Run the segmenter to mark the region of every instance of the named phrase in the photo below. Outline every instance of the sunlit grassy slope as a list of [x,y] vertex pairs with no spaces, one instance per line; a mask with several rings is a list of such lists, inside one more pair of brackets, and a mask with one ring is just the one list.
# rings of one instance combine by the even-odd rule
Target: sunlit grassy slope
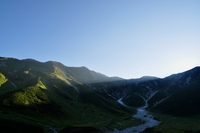
[[[13,123],[18,122],[36,126],[45,129],[45,125],[49,125],[58,129],[56,130],[61,130],[65,127],[93,127],[98,130],[102,127],[105,127],[110,129],[117,128],[123,128],[141,123],[141,121],[132,118],[132,116],[135,112],[135,110],[126,109],[114,101],[109,100],[103,97],[95,91],[87,86],[85,83],[92,82],[90,83],[100,82],[109,78],[105,76],[91,71],[84,67],[78,68],[67,67],[57,62],[51,62],[41,63],[37,61],[29,59],[27,60],[21,60],[6,58],[1,58],[1,62],[6,65],[0,67],[0,104],[1,108],[0,117],[3,121],[8,121],[8,123]],[[17,127],[13,127],[13,129]],[[116,124],[121,123],[123,124]]]
[[1,73],[0,74],[0,86],[6,82],[7,82],[7,80],[5,76]]

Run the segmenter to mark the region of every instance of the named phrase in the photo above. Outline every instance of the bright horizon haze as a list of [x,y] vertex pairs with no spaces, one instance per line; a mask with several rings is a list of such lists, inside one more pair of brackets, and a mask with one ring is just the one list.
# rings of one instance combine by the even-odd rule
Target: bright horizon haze
[[124,1],[118,0],[60,0],[56,1],[52,0],[22,0],[14,1],[0,0],[0,40],[1,52],[0,56],[5,57],[12,57],[22,59],[31,58],[43,62],[51,60],[60,62],[67,66],[79,67],[84,66],[90,69],[108,76],[116,76],[128,79],[133,78],[138,78],[144,76],[149,76],[164,77],[190,69],[196,66],[200,66],[200,0],[148,0],[141,1],[139,0],[126,0]]

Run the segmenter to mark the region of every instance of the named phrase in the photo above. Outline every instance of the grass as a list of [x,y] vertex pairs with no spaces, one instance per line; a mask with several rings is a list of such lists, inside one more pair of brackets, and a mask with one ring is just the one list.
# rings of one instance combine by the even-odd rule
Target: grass
[[[132,116],[137,111],[128,109],[111,100],[107,99],[92,89],[84,85],[84,81],[90,80],[94,81],[92,72],[91,72],[85,68],[72,68],[68,69],[63,65],[53,62],[44,63],[28,60],[18,61],[20,60],[7,61],[7,67],[2,67],[1,71],[0,80],[1,87],[0,90],[0,102],[1,100],[0,109],[0,119],[6,120],[9,123],[25,123],[33,126],[42,127],[46,133],[50,131],[45,129],[45,125],[50,125],[60,131],[66,127],[74,127],[82,129],[96,129],[99,131],[100,128],[105,127],[111,130],[115,128],[122,129],[140,124],[141,124],[141,121],[137,119],[133,119]],[[81,78],[78,76],[85,72],[87,70],[87,76]],[[5,82],[7,78],[17,87],[15,87],[9,82]],[[79,91],[78,91],[70,85],[73,85],[77,87]]]
[[144,123],[142,120],[134,118],[132,116],[124,119],[123,120],[122,122],[118,122],[116,125],[118,126],[114,127],[120,130],[122,130],[126,128],[139,125]]
[[[35,85],[27,87],[23,89],[18,89],[2,97],[4,105],[6,105],[6,111],[8,114],[4,116],[1,115],[0,118],[3,118],[7,120],[11,120],[17,122],[26,122],[29,124],[37,123],[41,123],[44,125],[50,125],[57,128],[60,131],[67,126],[86,127],[93,127],[99,129],[102,127],[106,127],[112,130],[113,128],[124,129],[124,128],[139,124],[141,121],[135,119],[131,119],[135,111],[127,109],[117,104],[117,102],[109,101],[101,96],[93,90],[81,85],[76,87],[80,88],[79,94],[73,87],[69,86],[66,82],[56,79],[42,78],[44,79],[38,78],[38,79]],[[35,124],[39,127],[41,125]],[[14,120],[11,119],[13,116]]]
[[0,87],[0,95],[3,95],[7,93],[11,90],[14,89],[14,88],[10,82],[6,82],[1,86]]
[[195,133],[200,132],[200,118],[199,116],[187,118],[185,117],[176,117],[171,115],[167,115],[159,113],[152,113],[153,115],[154,116],[159,119],[159,120],[163,122],[159,125],[153,128],[154,131],[156,132],[160,131],[162,133]]
[[38,78],[38,84],[37,82],[36,86],[42,89],[48,89],[46,87],[41,80],[41,77]]
[[0,75],[0,88],[1,86],[1,85],[8,81],[8,80],[1,72]]
[[24,122],[31,125],[34,125],[41,126],[37,123],[41,123],[44,125],[50,125],[53,127],[55,127],[60,131],[66,127],[66,126],[73,127],[73,126],[78,127],[93,127],[97,129],[99,129],[102,127],[106,127],[112,130],[114,128],[122,129],[135,125],[141,124],[139,120],[133,119],[131,114],[127,114],[121,117],[116,117],[116,115],[112,115],[112,114],[105,111],[100,110],[95,107],[91,106],[88,105],[86,109],[84,105],[78,104],[73,106],[78,109],[73,112],[69,111],[71,112],[78,116],[69,116],[69,114],[67,114],[60,116],[51,116],[47,114],[32,111],[28,110],[19,110],[21,111],[15,110],[5,109],[1,111],[0,118],[2,118],[13,121],[20,122]]
[[[5,132],[3,131],[8,132],[19,132],[23,133],[28,132],[43,132],[42,126],[38,125],[37,120],[38,119],[31,118],[27,116],[27,117],[23,115],[21,115],[18,113],[14,111],[7,109],[3,108],[5,109],[1,109],[0,114],[0,119],[1,127],[4,127],[0,129],[2,130],[0,131]],[[31,129],[31,130],[28,131],[23,129],[25,128],[26,128],[26,127]],[[33,129],[34,128],[35,128],[39,130],[39,131]],[[23,130],[20,130],[21,129]]]
[[40,133],[44,133],[43,129],[41,127],[33,125],[30,125],[26,123],[16,122],[18,121],[13,121],[9,120],[9,121],[4,119],[0,119],[1,128],[1,132],[10,133],[28,133],[26,132],[31,133],[36,133],[34,132]]
[[37,104],[43,104],[48,103],[50,102],[47,95],[41,90],[41,87],[45,88],[44,87],[44,86],[39,83],[35,86],[33,86],[26,88],[21,91],[16,91],[18,92],[14,93],[7,98],[3,100],[4,105],[9,105],[7,106],[14,105],[29,106]]
[[69,126],[65,127],[62,131],[61,129],[61,133],[70,133],[68,132],[73,133],[102,133],[101,130],[98,129],[93,127],[82,127],[72,126]]

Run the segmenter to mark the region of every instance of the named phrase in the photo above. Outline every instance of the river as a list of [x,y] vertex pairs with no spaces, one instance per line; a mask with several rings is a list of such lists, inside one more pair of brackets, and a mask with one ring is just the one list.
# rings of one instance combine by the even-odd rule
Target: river
[[[146,105],[137,109],[137,113],[134,115],[132,116],[135,118],[141,119],[145,123],[137,126],[130,127],[123,130],[114,129],[116,130],[113,131],[109,133],[139,133],[143,131],[147,128],[150,128],[156,126],[161,123],[161,122],[154,119],[153,120],[153,116],[146,111],[145,108],[149,105]],[[123,103],[122,98],[118,100],[118,103],[122,105],[123,106],[129,107],[127,106]]]
[[46,130],[50,130],[54,133],[58,133],[57,129],[49,125],[47,125],[39,123],[37,124],[42,125],[45,129]]

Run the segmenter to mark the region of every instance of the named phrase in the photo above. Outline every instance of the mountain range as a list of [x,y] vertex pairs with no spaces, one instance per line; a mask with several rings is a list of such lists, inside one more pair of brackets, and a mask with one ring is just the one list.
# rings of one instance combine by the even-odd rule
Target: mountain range
[[[52,132],[56,131],[63,132],[104,132],[113,130],[115,128],[121,129],[142,123],[139,119],[132,119],[132,115],[136,113],[136,108],[146,105],[147,110],[156,114],[160,114],[169,116],[173,118],[199,118],[200,114],[200,67],[195,67],[190,70],[180,73],[175,74],[162,78],[146,76],[136,79],[125,79],[117,77],[109,77],[103,74],[90,70],[85,67],[68,67],[56,61],[41,62],[31,59],[27,59],[21,60],[13,58],[0,57],[0,122],[2,126],[1,130],[7,132]],[[121,106],[117,101],[117,100],[121,99],[128,107]],[[200,131],[200,129],[197,129],[193,132]],[[12,125],[13,128],[8,128]],[[149,132],[156,132],[154,130]]]

